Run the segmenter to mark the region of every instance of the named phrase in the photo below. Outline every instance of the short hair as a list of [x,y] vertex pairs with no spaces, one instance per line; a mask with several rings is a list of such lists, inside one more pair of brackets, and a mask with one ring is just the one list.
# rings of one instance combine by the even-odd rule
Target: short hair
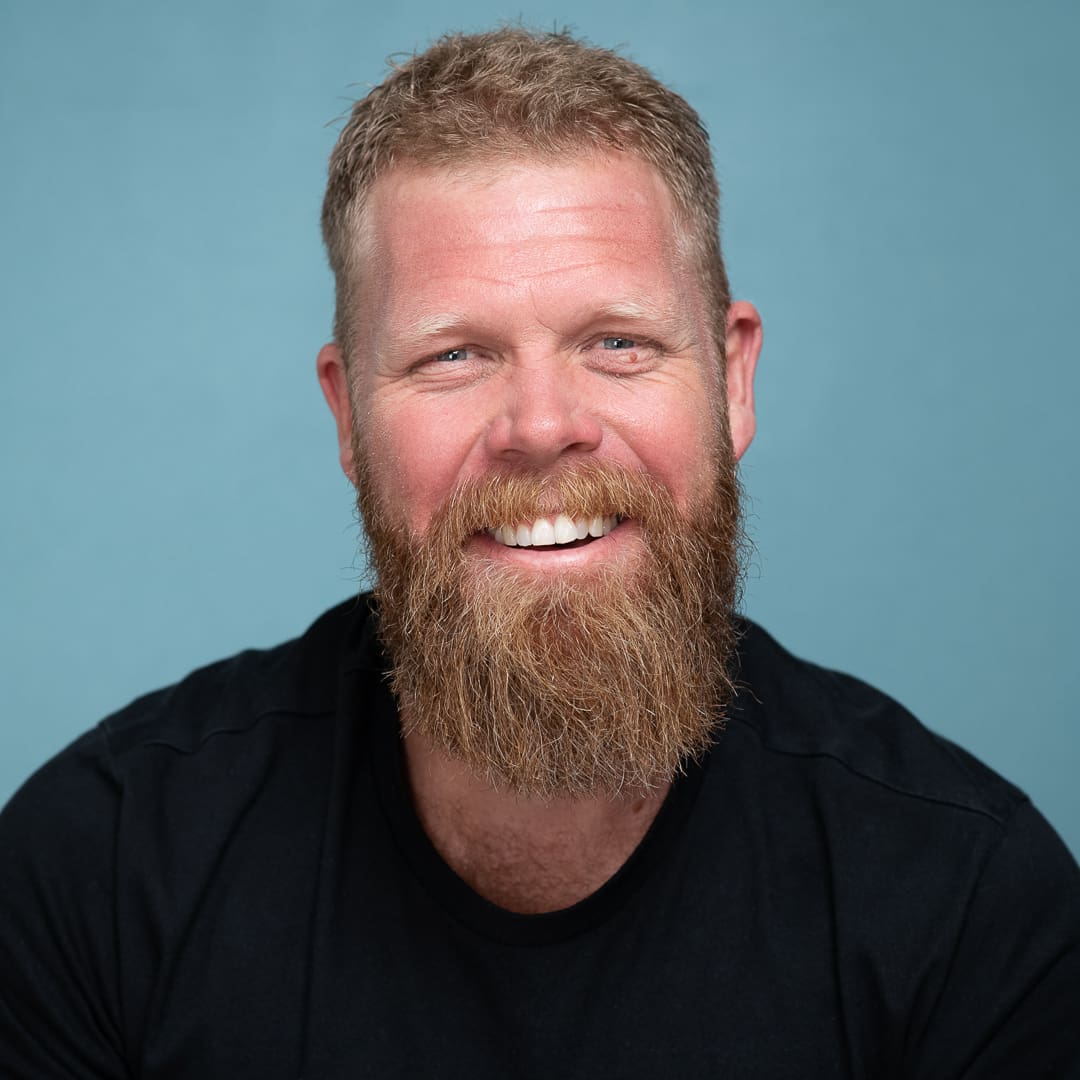
[[356,252],[365,201],[375,180],[396,165],[437,168],[472,160],[556,159],[572,152],[613,150],[631,153],[654,167],[672,194],[678,234],[696,258],[711,318],[714,341],[722,356],[725,321],[730,295],[719,242],[719,194],[707,133],[695,109],[643,67],[607,49],[594,47],[566,32],[540,32],[508,27],[480,34],[446,34],[426,50],[393,68],[387,78],[354,105],[330,158],[328,183],[322,209],[322,233],[336,284],[335,338],[349,361],[351,342],[350,312],[353,282],[358,272]]

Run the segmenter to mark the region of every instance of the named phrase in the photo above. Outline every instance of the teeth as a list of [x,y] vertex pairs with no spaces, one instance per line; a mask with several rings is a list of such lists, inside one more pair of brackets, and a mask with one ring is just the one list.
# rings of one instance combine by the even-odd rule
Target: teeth
[[568,514],[561,513],[553,518],[541,517],[530,523],[522,523],[515,525],[505,524],[487,531],[496,541],[506,546],[546,546],[567,544],[590,536],[597,538],[607,535],[619,521],[618,516],[603,516],[571,518]]
[[546,546],[555,544],[555,530],[551,521],[546,518],[540,518],[535,521],[532,527],[532,545],[537,546],[542,545]]
[[[560,544],[568,543],[577,539],[577,530],[573,520],[564,514],[560,514],[555,518],[553,533],[555,543]],[[536,535],[534,526],[534,540]]]

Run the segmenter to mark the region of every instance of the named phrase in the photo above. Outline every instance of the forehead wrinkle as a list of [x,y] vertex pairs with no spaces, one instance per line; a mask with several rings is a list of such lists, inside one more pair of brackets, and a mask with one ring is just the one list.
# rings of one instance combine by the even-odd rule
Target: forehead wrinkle
[[609,226],[606,219],[615,219],[619,222],[630,217],[639,228],[642,224],[653,232],[662,233],[669,228],[671,221],[670,216],[664,208],[647,199],[629,198],[619,202],[608,202],[601,193],[594,201],[567,203],[552,202],[548,205],[532,206],[528,208],[531,214],[537,216],[559,215],[569,218],[572,223],[579,223],[577,227],[571,224],[572,231],[586,232],[599,228],[605,232]]
[[[556,277],[569,273],[586,270],[604,270],[603,265],[596,259],[591,259],[579,262],[543,268],[530,269],[525,275],[525,281],[541,280],[550,277]],[[518,279],[502,281],[505,284],[517,284]],[[500,280],[488,278],[489,281]]]

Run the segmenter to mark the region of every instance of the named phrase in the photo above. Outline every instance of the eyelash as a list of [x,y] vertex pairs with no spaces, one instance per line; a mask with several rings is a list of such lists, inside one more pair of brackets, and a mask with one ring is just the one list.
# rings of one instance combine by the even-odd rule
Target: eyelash
[[453,362],[448,359],[452,354],[459,353],[468,353],[470,348],[463,346],[459,347],[455,347],[434,355],[431,359],[436,362]]
[[[648,352],[661,351],[659,345],[653,342],[622,334],[606,334],[593,340],[586,348],[598,348],[603,352],[611,354],[620,353],[628,353],[640,350]],[[455,366],[473,358],[477,351],[473,346],[463,345],[444,350],[429,357],[426,362],[441,365]],[[609,349],[608,343],[613,343]]]

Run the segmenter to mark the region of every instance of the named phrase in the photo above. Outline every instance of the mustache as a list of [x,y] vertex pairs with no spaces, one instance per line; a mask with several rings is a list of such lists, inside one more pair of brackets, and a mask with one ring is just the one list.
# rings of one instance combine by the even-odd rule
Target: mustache
[[593,459],[565,464],[542,473],[527,471],[498,472],[463,480],[433,517],[429,528],[432,534],[461,539],[483,530],[562,513],[572,517],[616,516],[636,519],[645,531],[658,521],[669,520],[674,510],[672,497],[666,488],[645,473],[611,461]]

